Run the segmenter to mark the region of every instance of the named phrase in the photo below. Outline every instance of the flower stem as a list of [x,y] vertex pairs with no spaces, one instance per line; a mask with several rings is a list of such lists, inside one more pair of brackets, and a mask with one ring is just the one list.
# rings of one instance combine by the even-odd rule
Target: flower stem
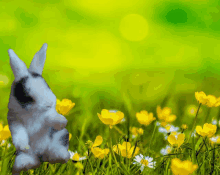
[[203,123],[205,123],[203,124],[207,123],[210,113],[211,109],[209,106],[208,111]]
[[151,144],[152,141],[155,133],[156,127],[156,122],[155,120],[155,124],[153,133],[149,144],[148,151],[149,152]]
[[212,175],[214,171],[215,157],[215,145],[214,143],[213,154],[211,165],[211,170],[210,175]]
[[134,149],[132,154],[132,158],[134,154],[137,146],[138,140],[136,140]]
[[219,126],[220,114],[220,106],[218,112],[217,117],[218,115],[217,120],[217,131],[216,134],[218,132],[220,125]]
[[113,128],[119,132],[122,136],[123,136],[127,135],[123,133],[124,132],[120,130],[117,126],[113,126]]
[[195,126],[198,115],[199,110],[201,106],[201,103],[200,103],[196,113],[196,116],[195,116],[192,128],[191,132],[189,136],[189,138],[187,142],[189,142],[190,139],[193,131],[194,131]]
[[196,157],[197,157],[204,145],[206,141],[206,136],[205,139],[203,137],[203,143],[200,148],[196,153]]
[[[119,165],[114,153],[113,149],[112,148],[112,135],[110,127],[109,130],[109,138],[110,136],[109,141],[109,146],[110,152],[114,158],[115,162],[117,165],[118,168],[119,166]],[[115,129],[115,126],[114,127]],[[117,130],[117,129],[116,128],[116,130]],[[117,148],[117,150],[118,150],[118,149]]]
[[88,149],[88,160],[87,158],[85,166],[83,170],[83,174],[85,174],[86,169],[88,162],[89,157],[90,159],[90,149]]

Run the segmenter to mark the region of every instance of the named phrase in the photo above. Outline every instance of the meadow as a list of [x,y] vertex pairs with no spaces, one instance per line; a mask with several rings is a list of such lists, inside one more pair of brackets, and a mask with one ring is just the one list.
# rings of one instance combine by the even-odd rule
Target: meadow
[[39,168],[20,173],[21,175],[34,174],[38,175],[67,174],[103,175],[108,174],[123,175],[150,174],[154,175],[220,174],[219,152],[220,116],[219,98],[220,94],[219,68],[220,32],[220,0],[159,0],[155,1],[137,0],[91,0],[22,0],[22,7],[21,1],[13,0],[0,0],[0,7],[0,149],[0,175],[11,174],[16,152],[7,124],[8,102],[12,83],[14,79],[11,68],[7,50],[11,48],[27,66],[31,64],[31,59],[44,43],[48,44],[46,63],[42,75],[58,99],[57,104],[57,111],[65,116],[68,121],[67,128],[70,134],[69,142],[70,160],[65,164],[51,164],[44,162]]
[[[175,104],[176,99],[173,99],[171,93],[168,93],[158,105],[150,106],[143,101],[140,105],[136,105],[131,101],[133,100],[128,90],[127,93],[122,93],[123,103],[107,104],[105,100],[101,101],[95,111],[97,115],[91,115],[81,118],[82,115],[81,110],[86,110],[86,104],[84,107],[80,100],[71,98],[57,99],[56,110],[68,119],[67,128],[70,134],[69,150],[71,155],[70,160],[65,164],[51,164],[45,161],[38,169],[31,169],[26,172],[21,172],[20,174],[100,174],[161,174],[169,175],[206,174],[219,174],[219,146],[220,142],[219,131],[219,126],[220,112],[218,109],[220,105],[220,99],[212,95],[206,95],[203,91],[191,93],[192,104],[185,104],[182,99],[181,105]],[[1,139],[1,156],[0,160],[1,174],[6,175],[11,173],[15,157],[15,150],[7,123],[4,119],[0,125]],[[176,115],[174,111],[182,111],[184,117],[180,118],[180,112]],[[118,106],[116,109],[109,106]]]

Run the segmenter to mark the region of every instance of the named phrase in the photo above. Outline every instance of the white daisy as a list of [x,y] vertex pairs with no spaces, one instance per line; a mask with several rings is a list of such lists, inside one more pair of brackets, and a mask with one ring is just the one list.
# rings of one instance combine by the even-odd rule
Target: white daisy
[[84,157],[80,157],[80,155],[76,152],[78,151],[73,152],[69,150],[68,151],[70,154],[70,159],[74,160],[75,161],[79,161],[87,159],[86,158],[84,155]]
[[149,157],[150,156],[145,156],[145,157],[141,154],[136,156],[135,157],[133,164],[137,164],[141,165],[141,166],[140,170],[143,171],[144,167],[147,166],[150,168],[154,168],[156,165],[156,161],[153,162],[153,158]]
[[194,130],[191,135],[191,138],[192,136],[197,137],[196,130]]
[[210,141],[216,143],[220,143],[220,140],[218,134],[217,136],[213,137],[210,138]]
[[215,120],[212,120],[212,124],[214,125],[217,125],[217,120],[213,119]]
[[172,125],[167,125],[164,127],[159,127],[159,132],[166,134],[171,132],[175,132],[179,130],[179,127],[176,127]]
[[[2,145],[6,144],[6,141],[4,140],[2,140],[0,146],[4,146]],[[8,148],[12,145],[10,143],[7,143],[7,148]]]
[[163,133],[164,135],[165,141],[168,137],[168,135],[166,134],[173,132],[177,132],[179,129],[179,127],[176,127],[172,125],[169,124],[164,127],[159,127],[159,132]]
[[161,149],[160,153],[163,155],[166,155],[170,153],[172,149],[168,144],[166,147]]
[[123,118],[120,123],[124,123],[126,121],[125,118]]
[[161,125],[160,122],[157,121],[156,124],[156,126],[160,126]]

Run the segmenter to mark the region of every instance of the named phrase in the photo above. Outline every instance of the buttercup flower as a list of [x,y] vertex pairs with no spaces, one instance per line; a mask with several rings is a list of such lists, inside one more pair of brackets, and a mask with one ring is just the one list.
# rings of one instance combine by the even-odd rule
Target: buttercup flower
[[113,147],[113,151],[114,151],[118,154],[120,154],[124,157],[130,158],[132,157],[132,153],[134,157],[136,155],[137,155],[140,149],[139,147],[136,147],[134,154],[133,153],[135,147],[136,146],[131,147],[131,144],[128,142],[123,142],[122,146],[121,144],[114,145]]
[[130,130],[132,134],[133,139],[134,138],[137,137],[139,135],[143,135],[143,131],[144,132],[142,128],[138,128],[134,127],[131,128],[130,126]]
[[161,126],[163,121],[164,124],[162,125],[167,125],[165,124],[170,123],[174,121],[175,119],[176,121],[176,115],[171,115],[171,108],[167,107],[166,107],[162,109],[161,108],[160,106],[157,106],[157,113],[158,117],[161,121]]
[[139,123],[147,126],[148,125],[157,118],[153,117],[153,113],[149,113],[145,110],[143,110],[139,113],[136,113],[136,117]]
[[175,158],[173,160],[172,158],[171,165],[171,169],[174,175],[188,175],[194,172],[198,167],[195,163],[193,166],[192,162],[188,161],[189,160],[183,161],[179,160],[181,159]]
[[185,130],[189,127],[185,124],[182,124],[181,128]]
[[75,105],[75,103],[72,103],[72,101],[68,99],[63,99],[61,102],[58,98],[56,104],[56,111],[59,113],[63,115],[68,115],[70,111]]
[[100,136],[97,136],[94,142],[91,147],[91,150],[95,157],[98,158],[103,159],[105,155],[106,156],[109,152],[109,149],[102,149],[96,146],[100,146],[103,141],[103,140],[102,136],[98,135]]
[[103,159],[105,155],[106,156],[109,152],[109,149],[102,149],[98,147],[96,147],[92,149],[92,152],[96,158]]
[[70,132],[69,135],[69,141],[72,137],[72,134]]
[[161,149],[160,153],[163,155],[167,155],[167,154],[171,153],[172,149],[168,144],[166,147]]
[[74,152],[73,152],[69,150],[68,151],[70,154],[70,159],[74,160],[75,161],[79,161],[84,160],[86,159],[85,155],[84,157],[80,157],[80,155],[76,152],[78,151]]
[[78,162],[75,164],[74,164],[77,169],[79,170],[83,170],[83,166],[82,163]]
[[217,126],[215,125],[210,124],[206,123],[203,125],[203,129],[201,126],[197,126],[196,128],[196,132],[200,135],[204,137],[207,136],[208,137],[212,137],[216,132]]
[[207,102],[206,94],[202,91],[200,92],[195,92],[195,97],[198,102],[203,104],[204,106]]
[[220,106],[220,97],[218,98],[214,97],[216,96],[210,95],[206,96],[206,94],[202,91],[200,92],[195,92],[195,96],[198,102],[204,104],[202,105],[207,105],[209,107],[215,107]]
[[178,149],[184,142],[185,138],[185,134],[182,133],[180,134],[176,132],[172,132],[168,137],[168,141],[172,146],[176,147],[177,145]]
[[111,129],[112,127],[112,126],[117,124],[121,122],[121,121],[124,117],[124,113],[120,112],[122,111],[113,112],[106,109],[103,109],[101,112],[101,116],[98,112],[97,114],[100,120],[105,124],[110,126]]
[[156,162],[153,162],[153,158],[149,157],[150,156],[145,156],[145,157],[141,154],[136,156],[135,157],[133,164],[137,164],[141,165],[141,166],[140,170],[143,171],[144,167],[147,166],[150,168],[154,168],[156,166]]
[[0,141],[5,140],[7,140],[10,136],[11,138],[11,133],[9,129],[9,126],[7,125],[3,127],[2,123],[0,123]]

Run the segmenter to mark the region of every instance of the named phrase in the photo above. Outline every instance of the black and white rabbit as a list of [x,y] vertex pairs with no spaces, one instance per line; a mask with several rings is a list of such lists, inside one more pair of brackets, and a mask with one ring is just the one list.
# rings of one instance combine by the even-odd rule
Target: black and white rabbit
[[57,113],[56,108],[56,97],[51,90],[46,82],[42,77],[42,73],[46,57],[47,44],[45,43],[39,51],[35,55],[28,70],[23,61],[19,59],[12,49],[8,50],[10,61],[10,65],[14,75],[15,79],[12,84],[10,97],[8,107],[9,111],[7,116],[10,131],[12,136],[12,140],[15,147],[17,155],[14,162],[12,174],[19,174],[21,170],[27,171],[29,169],[36,168],[40,166],[42,162],[59,163],[65,163],[70,159],[70,155],[68,151],[69,145],[69,134],[66,128],[67,120],[64,116]]

